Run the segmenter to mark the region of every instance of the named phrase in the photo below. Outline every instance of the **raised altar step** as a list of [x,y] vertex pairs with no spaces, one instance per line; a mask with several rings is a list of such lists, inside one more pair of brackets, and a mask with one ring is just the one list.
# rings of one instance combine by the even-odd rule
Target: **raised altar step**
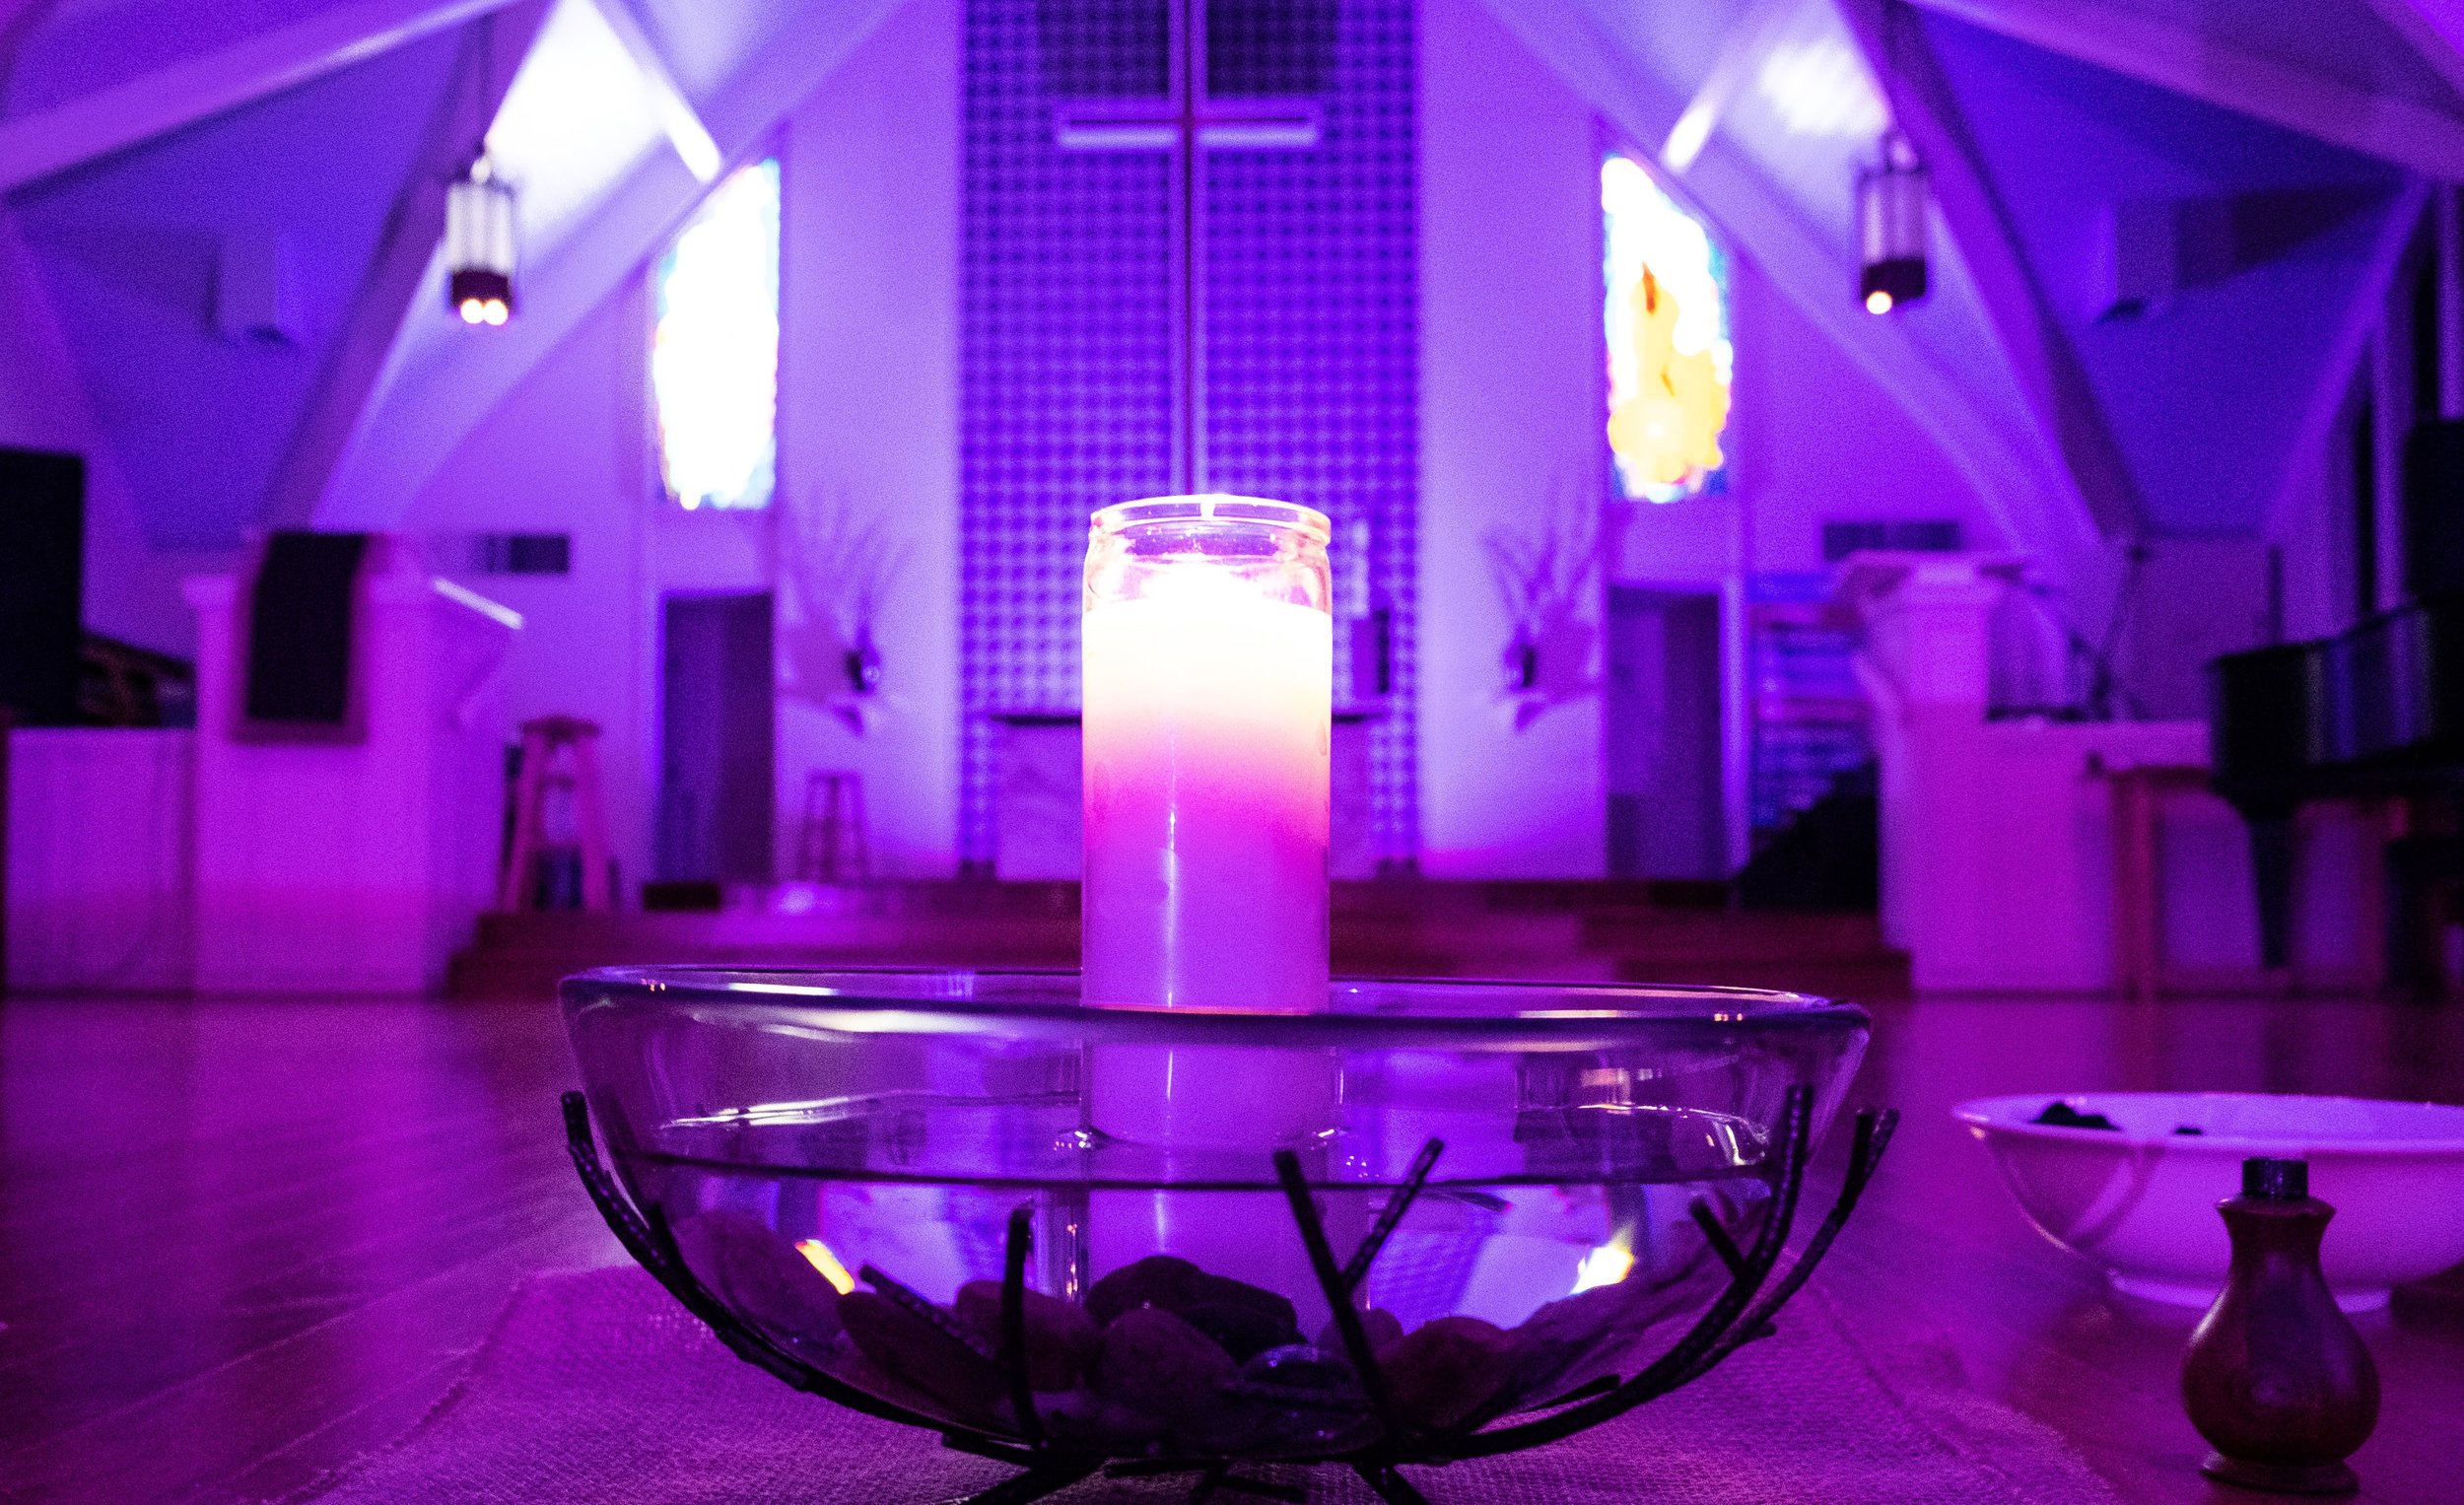
[[[1484,977],[1563,981],[1650,981],[1784,988],[1859,999],[1901,997],[1909,988],[1906,957],[1882,944],[1874,915],[1743,913],[1721,910],[1719,886],[1629,882],[1463,882],[1384,880],[1335,884],[1334,964],[1338,976]],[[908,882],[854,886],[785,885],[729,891],[717,911],[489,914],[481,918],[475,943],[454,959],[447,992],[459,998],[546,998],[561,976],[594,966],[654,963],[1069,968],[1077,963],[1077,892],[1070,883]]]

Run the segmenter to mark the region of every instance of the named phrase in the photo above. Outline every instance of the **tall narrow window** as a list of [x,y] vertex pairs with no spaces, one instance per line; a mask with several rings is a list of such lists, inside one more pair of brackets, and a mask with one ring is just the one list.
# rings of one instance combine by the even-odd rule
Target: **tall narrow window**
[[1601,182],[1606,240],[1606,329],[1609,382],[1608,433],[1620,494],[1629,499],[1668,503],[1722,487],[1726,457],[1720,444],[1730,414],[1733,354],[1725,257],[1701,223],[1664,192],[1635,158],[1613,151],[1604,160]]
[[668,498],[685,509],[758,510],[771,504],[776,482],[776,428],[779,355],[780,177],[777,160],[766,160],[733,172],[713,191],[656,265],[653,284],[655,315],[650,364],[662,477]]

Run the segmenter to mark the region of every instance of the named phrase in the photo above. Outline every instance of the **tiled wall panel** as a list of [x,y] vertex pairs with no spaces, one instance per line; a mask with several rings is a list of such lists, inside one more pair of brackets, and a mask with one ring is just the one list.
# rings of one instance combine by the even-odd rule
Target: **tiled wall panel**
[[[1054,144],[1055,107],[1072,96],[1147,96],[1163,75],[1161,0],[969,0],[967,22],[961,363],[961,850],[973,864],[993,859],[998,715],[1076,709],[1079,568],[1088,513],[1105,504],[1172,490],[1181,205],[1178,161],[1165,151],[1070,151]],[[1207,152],[1198,200],[1204,298],[1204,424],[1210,488],[1285,498],[1323,509],[1335,520],[1340,604],[1355,614],[1384,613],[1387,673],[1351,652],[1381,635],[1338,626],[1338,698],[1379,713],[1371,744],[1374,844],[1384,858],[1409,858],[1416,847],[1411,663],[1416,458],[1416,198],[1411,0],[1206,0],[1216,48],[1207,70],[1220,91],[1305,91],[1323,106],[1324,138],[1312,150]]]

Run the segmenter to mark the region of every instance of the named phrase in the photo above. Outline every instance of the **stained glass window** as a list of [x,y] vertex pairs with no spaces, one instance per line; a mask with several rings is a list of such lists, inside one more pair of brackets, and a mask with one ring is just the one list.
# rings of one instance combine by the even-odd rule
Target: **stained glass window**
[[1734,359],[1725,256],[1700,222],[1662,190],[1636,159],[1614,151],[1604,160],[1601,177],[1606,246],[1605,321],[1609,380],[1608,434],[1620,496],[1668,503],[1722,487],[1726,459],[1720,441],[1729,421]]
[[769,506],[775,490],[779,347],[780,178],[778,162],[768,159],[735,171],[715,188],[656,264],[650,373],[662,477],[668,497],[684,509],[759,509]]

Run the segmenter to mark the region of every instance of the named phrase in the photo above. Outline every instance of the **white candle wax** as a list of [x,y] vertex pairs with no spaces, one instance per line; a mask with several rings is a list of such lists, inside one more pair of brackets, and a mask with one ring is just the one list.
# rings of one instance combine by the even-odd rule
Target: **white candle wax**
[[1333,624],[1325,610],[1265,597],[1202,558],[1161,568],[1140,597],[1097,604],[1084,618],[1084,989],[1089,1003],[1310,1012],[1325,1007],[1329,967],[1328,848]]

